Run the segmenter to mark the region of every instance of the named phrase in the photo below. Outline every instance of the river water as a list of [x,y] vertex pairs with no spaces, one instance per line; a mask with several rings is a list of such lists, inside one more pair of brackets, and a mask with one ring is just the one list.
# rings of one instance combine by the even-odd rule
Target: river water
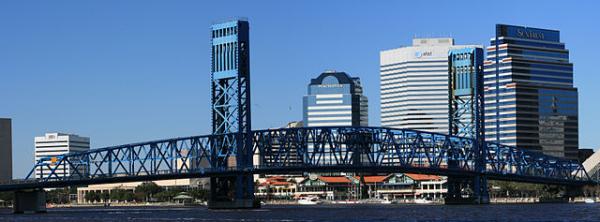
[[600,221],[600,204],[494,204],[490,205],[467,205],[457,206],[435,205],[329,205],[307,206],[281,206],[269,205],[253,210],[209,210],[204,207],[121,207],[99,208],[54,208],[43,214],[35,214],[13,215],[10,209],[0,209],[0,221],[55,222],[80,221],[88,222],[99,221],[284,221],[288,222],[303,221],[431,221]]

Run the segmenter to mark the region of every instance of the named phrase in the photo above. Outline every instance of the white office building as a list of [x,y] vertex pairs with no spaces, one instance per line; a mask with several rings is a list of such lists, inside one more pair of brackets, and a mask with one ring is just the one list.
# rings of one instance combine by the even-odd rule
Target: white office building
[[[45,162],[49,164],[55,164],[52,162],[56,161],[58,156],[71,153],[82,152],[88,151],[90,148],[90,139],[86,137],[82,137],[77,135],[60,133],[47,133],[43,136],[39,137],[35,137],[35,162],[37,163],[41,158],[48,157],[48,158]],[[74,171],[67,166],[67,169],[59,168],[56,173],[58,177],[70,176]],[[44,169],[41,173],[39,170],[35,172],[35,178],[39,179],[48,177],[51,173],[49,169]]]
[[449,78],[448,69],[448,50],[467,47],[482,47],[473,45],[454,45],[453,38],[415,38],[411,46],[382,51],[380,55],[381,93],[381,124],[385,127],[411,129],[448,134],[449,130],[449,107],[448,82]]

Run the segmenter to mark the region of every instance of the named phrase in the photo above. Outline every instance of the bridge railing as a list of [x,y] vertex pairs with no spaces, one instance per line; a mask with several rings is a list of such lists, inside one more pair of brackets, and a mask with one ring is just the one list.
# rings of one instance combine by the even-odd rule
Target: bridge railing
[[[572,181],[581,181],[590,179],[581,165],[575,161],[557,158],[509,146],[491,143],[484,143],[482,153],[473,139],[414,130],[396,129],[376,127],[309,127],[260,130],[252,131],[252,140],[255,160],[254,168],[263,170],[291,168],[308,171],[315,170],[320,167],[345,166],[371,168],[375,170],[379,167],[401,171],[405,169],[427,169],[431,172],[445,174],[450,171],[456,172],[477,173],[499,176],[513,176]],[[225,137],[233,137],[237,134],[227,134],[178,138],[123,145],[40,159],[35,165],[27,177],[41,182],[156,175],[174,174],[213,171],[240,170],[234,163],[235,149],[218,143]],[[483,166],[477,168],[478,160]],[[484,162],[476,157],[485,157]]]

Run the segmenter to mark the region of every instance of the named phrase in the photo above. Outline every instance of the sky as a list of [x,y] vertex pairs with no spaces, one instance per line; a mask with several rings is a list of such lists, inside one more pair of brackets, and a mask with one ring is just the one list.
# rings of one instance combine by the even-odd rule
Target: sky
[[501,1],[492,3],[488,1],[208,1],[105,0],[101,1],[22,1],[2,0],[0,4],[0,117],[13,119],[13,178],[24,178],[33,165],[34,137],[49,132],[65,132],[90,137],[92,148],[173,137],[210,134],[210,43],[209,28],[212,23],[234,18],[247,18],[250,23],[252,110],[253,129],[278,128],[289,122],[302,119],[302,97],[310,80],[326,70],[343,71],[360,78],[369,101],[370,126],[379,126],[379,51],[410,45],[413,37],[453,37],[457,44],[478,44],[487,46],[494,34],[495,24],[502,23],[560,30],[562,40],[570,51],[570,58],[574,66],[575,85],[579,90],[580,147],[600,148],[600,140],[595,137],[600,129],[600,118],[596,118],[600,105],[595,96],[600,94],[597,56],[600,46],[598,24],[600,3],[593,1]]

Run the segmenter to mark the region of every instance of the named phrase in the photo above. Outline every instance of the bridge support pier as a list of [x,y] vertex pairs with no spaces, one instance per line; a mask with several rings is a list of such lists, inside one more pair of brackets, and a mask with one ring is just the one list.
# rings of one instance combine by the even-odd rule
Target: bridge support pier
[[445,199],[445,204],[448,205],[485,204],[489,204],[490,201],[487,186],[487,178],[483,176],[469,177],[461,177],[452,176],[448,177],[447,186],[448,190]]
[[17,191],[14,194],[13,213],[17,214],[30,213],[46,213],[46,192],[42,189],[35,189],[37,190]]
[[254,183],[252,174],[245,174],[243,175],[224,177],[211,177],[210,186],[210,199],[208,202],[208,209],[248,209],[259,208],[260,204],[255,201],[254,194]]

